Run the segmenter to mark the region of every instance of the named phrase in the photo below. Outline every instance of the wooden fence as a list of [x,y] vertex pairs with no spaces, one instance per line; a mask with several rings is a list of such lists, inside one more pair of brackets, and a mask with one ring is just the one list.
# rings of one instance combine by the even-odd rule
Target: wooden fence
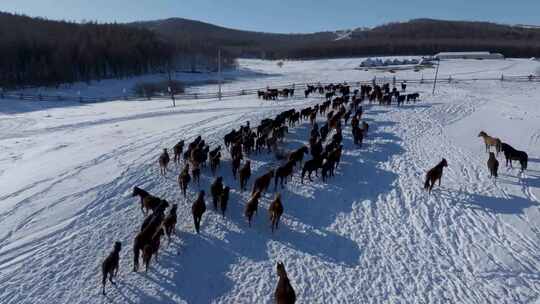
[[[138,96],[130,95],[123,95],[103,97],[70,96],[60,95],[50,95],[36,94],[20,93],[0,92],[0,99],[11,99],[41,101],[78,101],[82,103],[90,103],[120,100],[140,100],[163,99],[171,98],[171,96],[165,95]],[[268,88],[253,88],[249,89],[222,92],[221,95],[217,92],[175,94],[174,96],[176,100],[187,100],[210,99],[226,98],[257,94],[257,92],[266,90]],[[501,75],[500,77],[474,78],[456,78],[450,77],[437,79],[437,83],[443,84],[446,83],[456,83],[482,81],[528,82],[540,82],[540,76],[526,75],[528,76],[507,76]],[[340,83],[346,83],[352,86],[359,86],[363,84],[384,83],[389,83],[398,84],[404,82],[408,84],[427,84],[432,83],[436,80],[432,78],[408,79],[403,79],[392,77],[375,78],[369,80],[355,81],[344,81],[334,82],[335,84]],[[309,83],[282,84],[272,85],[268,87],[275,89],[294,88],[302,92],[308,85],[327,85],[330,83],[316,82]]]

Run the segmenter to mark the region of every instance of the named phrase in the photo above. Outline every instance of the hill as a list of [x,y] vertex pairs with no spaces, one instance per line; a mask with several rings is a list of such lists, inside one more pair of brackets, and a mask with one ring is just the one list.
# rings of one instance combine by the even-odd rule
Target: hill
[[277,34],[229,29],[198,21],[176,18],[163,20],[133,23],[138,27],[152,30],[180,44],[188,44],[203,40],[221,46],[239,57],[258,57],[275,59],[282,58],[321,58],[351,56],[431,54],[442,51],[462,51],[487,50],[499,52],[512,57],[531,57],[540,55],[540,28],[505,25],[487,22],[453,21],[426,19],[416,19],[404,22],[386,24],[371,29],[361,28],[350,31],[345,39],[336,32],[322,32],[307,34]]

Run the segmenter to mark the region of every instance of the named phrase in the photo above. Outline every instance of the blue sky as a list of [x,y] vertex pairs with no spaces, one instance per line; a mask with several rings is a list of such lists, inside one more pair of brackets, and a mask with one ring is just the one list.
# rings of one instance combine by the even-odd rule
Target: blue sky
[[268,0],[264,1],[252,0],[0,0],[0,10],[35,16],[75,21],[92,20],[103,22],[123,22],[160,19],[172,17],[180,17],[204,21],[228,27],[249,30],[273,32],[311,32],[325,30],[345,29],[364,26],[373,26],[392,21],[403,21],[414,18],[425,17],[441,19],[494,21],[499,23],[540,25],[540,0],[517,0],[513,1],[499,0],[409,0],[405,1],[397,0],[390,1],[384,0]]

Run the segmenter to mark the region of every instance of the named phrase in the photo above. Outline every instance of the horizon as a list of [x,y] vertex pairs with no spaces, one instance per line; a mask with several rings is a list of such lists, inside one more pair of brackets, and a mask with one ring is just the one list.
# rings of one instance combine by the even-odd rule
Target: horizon
[[[182,5],[176,1],[166,0],[156,4],[149,0],[140,0],[136,6],[132,5],[126,0],[97,0],[90,3],[79,0],[4,0],[0,7],[0,11],[34,17],[41,17],[50,20],[80,22],[95,21],[101,23],[126,23],[140,21],[151,21],[178,18],[193,20],[228,28],[249,31],[273,33],[308,33],[346,30],[365,27],[370,28],[392,22],[404,22],[414,19],[431,19],[455,21],[489,22],[510,25],[524,25],[539,26],[540,24],[534,12],[540,10],[540,3],[529,0],[519,7],[504,3],[491,3],[485,0],[469,3],[462,0],[451,3],[441,2],[437,4],[426,0],[414,0],[414,5],[405,5],[369,0],[363,4],[356,3],[351,0],[342,0],[338,2],[350,8],[346,10],[335,9],[335,14],[329,16],[327,5],[301,0],[291,3],[280,0],[274,1],[266,6],[264,11],[254,3],[244,0],[225,5],[211,0],[187,1]],[[367,12],[364,7],[373,8]],[[519,13],[511,13],[517,9]],[[477,14],[478,10],[484,14]],[[335,3],[332,7],[338,7]]]

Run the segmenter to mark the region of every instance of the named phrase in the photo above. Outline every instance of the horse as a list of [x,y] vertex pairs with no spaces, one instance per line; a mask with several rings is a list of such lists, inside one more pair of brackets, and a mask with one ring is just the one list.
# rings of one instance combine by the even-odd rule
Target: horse
[[364,135],[364,129],[360,128],[356,126],[352,128],[352,131],[354,143],[356,145],[362,146]]
[[244,214],[248,219],[248,223],[250,228],[251,226],[251,221],[253,214],[257,212],[258,208],[259,200],[261,196],[261,192],[260,191],[256,191],[248,202],[245,207]]
[[216,171],[220,165],[221,157],[221,152],[218,151],[215,155],[210,156],[210,166],[212,174],[215,175]]
[[179,186],[185,198],[186,195],[187,189],[187,188],[191,180],[191,177],[189,173],[189,165],[190,164],[186,163],[184,168],[180,174],[179,173],[178,180]]
[[150,210],[154,211],[161,203],[161,199],[150,194],[146,191],[138,187],[134,187],[133,189],[132,196],[138,196],[140,197],[141,207],[141,211],[143,214],[147,214],[149,209]]
[[173,204],[173,205],[167,216],[164,220],[163,223],[163,227],[164,225],[166,236],[167,234],[168,242],[170,243],[171,236],[176,233],[175,229],[177,222],[177,204]]
[[287,181],[287,180],[289,176],[293,174],[294,164],[295,166],[295,161],[293,160],[289,160],[286,164],[277,168],[275,172],[275,177],[274,181],[275,181],[274,189],[276,189],[277,188],[278,180],[280,181],[280,184],[283,189],[284,186],[284,180],[286,185]]
[[277,273],[279,277],[278,283],[274,294],[275,298],[276,304],[294,304],[296,301],[296,295],[294,289],[291,284],[284,266],[283,262],[277,262]]
[[192,206],[192,216],[193,216],[196,233],[199,234],[200,230],[200,223],[202,219],[202,217],[206,210],[206,206],[204,198],[205,194],[204,190],[201,190],[198,197]]
[[502,143],[500,139],[498,138],[490,137],[486,132],[482,131],[478,134],[478,137],[482,137],[484,141],[486,149],[486,153],[490,151],[490,147],[493,146],[496,148],[497,156],[501,150],[501,145]]
[[430,193],[434,185],[437,180],[439,181],[439,187],[440,185],[443,172],[443,168],[448,166],[446,159],[443,158],[441,162],[427,172],[425,181],[424,185],[424,189],[429,191]]
[[243,167],[239,170],[239,175],[240,187],[241,191],[244,191],[248,181],[251,176],[251,161],[247,160]]
[[279,221],[284,211],[283,205],[281,199],[281,194],[277,193],[276,197],[269,207],[269,214],[271,223],[271,227],[272,233],[273,233],[275,229],[278,229]]
[[326,182],[329,176],[334,176],[335,162],[331,159],[326,159],[325,163],[324,161],[321,167],[321,174],[323,182]]
[[161,175],[165,175],[166,173],[168,164],[170,160],[170,158],[166,148],[165,148],[160,156],[158,160],[160,168],[160,171]]
[[113,250],[102,263],[102,294],[105,295],[105,288],[107,277],[112,285],[116,285],[112,278],[117,275],[119,267],[119,261],[120,257],[119,255],[122,247],[121,242],[115,242]]
[[306,161],[303,167],[301,175],[301,182],[303,185],[303,180],[306,173],[307,171],[308,173],[308,177],[310,181],[312,181],[311,176],[312,172],[315,171],[315,175],[317,176],[317,171],[322,165],[323,160],[320,156],[319,158],[314,158],[310,160]]
[[178,164],[180,162],[180,158],[183,152],[184,142],[184,140],[180,140],[173,148],[174,156],[174,162]]
[[133,270],[134,272],[138,271],[139,265],[139,256],[140,252],[144,250],[145,246],[151,242],[156,232],[162,227],[162,223],[164,216],[164,211],[167,205],[163,204],[156,209],[148,223],[141,232],[138,233],[135,238],[133,244],[133,251],[134,255],[133,262]]
[[495,156],[496,155],[492,152],[489,153],[489,158],[487,162],[487,165],[490,173],[490,177],[494,177],[497,178],[498,176],[498,171],[499,163]]
[[304,146],[292,152],[291,153],[288,160],[291,161],[295,162],[293,163],[299,162],[301,165],[303,161],[304,154],[308,154],[309,150],[307,146]]
[[221,196],[221,194],[223,190],[224,185],[223,184],[223,177],[219,176],[215,180],[211,185],[210,191],[211,193],[214,209],[215,210],[217,210],[218,204],[218,202]]
[[237,173],[238,169],[239,170],[241,163],[241,161],[242,157],[233,157],[232,162],[232,170],[233,178],[236,179]]
[[516,160],[520,162],[521,167],[521,171],[527,170],[528,156],[526,152],[517,150],[505,143],[501,143],[501,149],[505,156],[506,162],[506,166],[510,165],[511,169],[512,167],[512,161]]
[[272,168],[269,172],[257,178],[254,182],[252,193],[252,195],[256,193],[257,192],[261,192],[261,193],[267,190],[270,184],[271,180],[274,176],[274,171]]
[[225,217],[225,214],[227,207],[229,199],[230,191],[230,187],[226,186],[223,190],[220,197],[220,207],[222,214],[223,217]]

